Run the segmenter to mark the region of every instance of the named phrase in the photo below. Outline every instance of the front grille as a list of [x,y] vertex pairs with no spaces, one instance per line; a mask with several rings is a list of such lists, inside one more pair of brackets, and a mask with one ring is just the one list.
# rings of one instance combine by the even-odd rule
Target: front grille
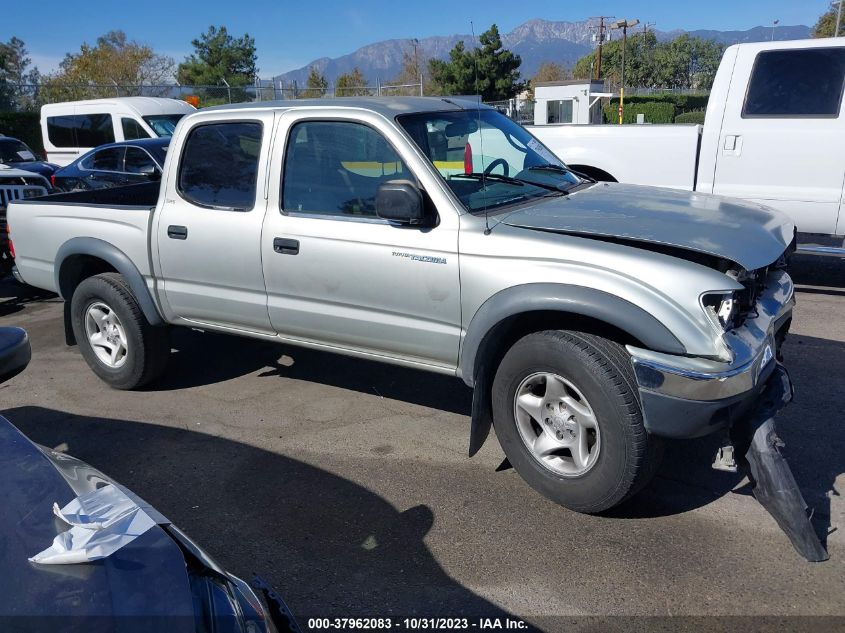
[[757,299],[766,287],[766,281],[770,272],[785,269],[790,255],[795,249],[795,239],[783,254],[774,262],[768,266],[745,272],[735,277],[738,282],[743,286],[743,290],[738,293],[739,313],[736,320],[737,326],[743,325],[748,317],[756,317],[756,307]]
[[18,185],[0,184],[0,211],[4,211],[10,202],[45,195],[47,194],[47,190],[43,186],[37,185]]

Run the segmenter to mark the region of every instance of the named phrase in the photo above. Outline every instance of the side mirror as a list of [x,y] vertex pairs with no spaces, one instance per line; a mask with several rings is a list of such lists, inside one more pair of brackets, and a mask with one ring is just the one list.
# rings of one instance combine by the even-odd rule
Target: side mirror
[[404,224],[417,225],[423,223],[425,214],[422,193],[416,185],[407,180],[390,180],[379,186],[376,196],[375,205],[377,217]]
[[155,165],[151,164],[144,164],[139,168],[138,173],[145,176],[152,180],[157,178],[159,176],[159,172]]
[[31,348],[28,336],[25,330],[17,327],[0,327],[0,383],[4,382],[21,372],[26,368],[31,359]]

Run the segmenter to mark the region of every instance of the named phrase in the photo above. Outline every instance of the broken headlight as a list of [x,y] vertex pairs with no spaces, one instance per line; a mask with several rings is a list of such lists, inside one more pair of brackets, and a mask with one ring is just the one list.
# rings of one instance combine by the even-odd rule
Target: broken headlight
[[736,327],[740,311],[740,305],[738,296],[736,291],[725,291],[727,292],[710,293],[702,295],[701,300],[702,306],[709,319],[719,330],[728,331]]

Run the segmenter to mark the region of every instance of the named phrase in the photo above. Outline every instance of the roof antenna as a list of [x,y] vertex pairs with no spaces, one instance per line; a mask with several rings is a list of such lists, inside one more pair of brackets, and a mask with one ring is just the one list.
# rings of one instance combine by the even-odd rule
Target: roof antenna
[[474,83],[474,87],[478,101],[477,112],[477,122],[479,137],[482,173],[481,181],[485,211],[485,226],[484,235],[489,235],[491,231],[489,223],[489,208],[486,201],[486,176],[484,162],[483,137],[483,133],[481,129],[481,94],[479,93],[478,78],[478,60],[477,55],[478,43],[475,34],[473,21],[470,19],[471,32],[473,40]]

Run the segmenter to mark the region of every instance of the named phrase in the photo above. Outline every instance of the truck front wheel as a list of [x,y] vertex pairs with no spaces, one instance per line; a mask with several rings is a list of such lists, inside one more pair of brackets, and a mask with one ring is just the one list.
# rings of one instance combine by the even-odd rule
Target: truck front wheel
[[524,336],[506,353],[497,371],[493,386],[493,415],[496,434],[509,461],[528,484],[553,501],[578,512],[595,513],[614,507],[641,489],[656,471],[661,453],[659,440],[646,433],[629,355],[621,345],[596,335],[570,331],[543,331]]
[[114,388],[126,390],[143,386],[158,377],[164,371],[170,350],[169,328],[152,326],[145,317],[131,289],[122,276],[116,273],[104,273],[83,280],[74,291],[71,301],[72,328],[82,355],[95,374]]

